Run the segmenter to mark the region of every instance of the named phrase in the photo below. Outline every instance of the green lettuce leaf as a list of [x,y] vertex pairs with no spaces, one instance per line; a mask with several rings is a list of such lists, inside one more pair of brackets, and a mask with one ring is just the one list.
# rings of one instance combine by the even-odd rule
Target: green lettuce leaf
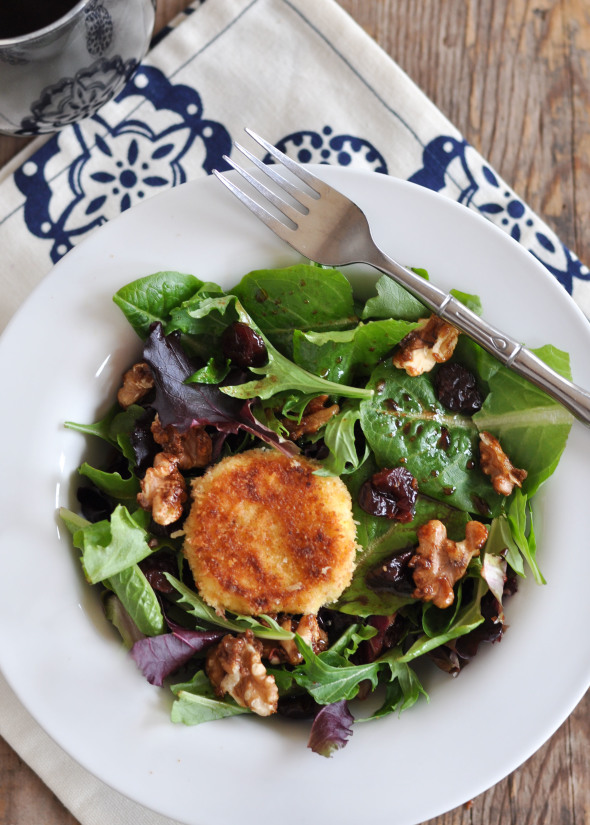
[[92,585],[115,575],[152,554],[153,550],[148,543],[150,537],[146,530],[149,516],[145,511],[139,510],[131,514],[124,505],[118,505],[109,519],[94,523],[86,523],[73,534],[73,543],[82,553],[81,561],[86,577]]
[[191,726],[227,717],[250,713],[249,709],[241,707],[231,698],[221,700],[217,698],[206,674],[200,669],[190,682],[180,683],[172,686],[171,689],[177,698],[173,703],[171,711],[171,720],[176,723],[181,723]]

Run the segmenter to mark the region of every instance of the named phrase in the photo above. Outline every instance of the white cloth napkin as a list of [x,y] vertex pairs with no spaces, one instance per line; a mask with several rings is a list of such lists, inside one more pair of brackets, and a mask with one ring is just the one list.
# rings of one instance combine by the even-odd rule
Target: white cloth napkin
[[[247,124],[299,161],[348,165],[415,181],[479,211],[531,251],[563,285],[586,314],[590,316],[590,272],[539,217],[517,196],[405,75],[333,0],[207,0],[193,4],[164,34],[117,100],[106,105],[93,119],[33,143],[0,174],[0,331],[55,262],[105,221],[164,189],[223,167],[222,157]],[[103,785],[74,762],[39,728],[0,676],[0,732],[83,825],[171,825],[171,821],[146,810]]]

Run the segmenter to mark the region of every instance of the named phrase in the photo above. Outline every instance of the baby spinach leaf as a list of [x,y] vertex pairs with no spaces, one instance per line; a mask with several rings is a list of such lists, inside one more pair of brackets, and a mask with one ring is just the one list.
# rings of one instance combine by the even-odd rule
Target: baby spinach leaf
[[328,379],[344,383],[350,383],[358,376],[368,377],[373,369],[417,324],[411,322],[388,319],[379,321],[361,322],[352,330],[323,333],[294,331],[293,340],[293,358],[296,363],[309,371]]
[[140,278],[126,285],[113,296],[113,300],[123,312],[131,325],[141,339],[145,339],[152,323],[159,322],[166,326],[173,310],[185,301],[199,289],[203,282],[194,276],[177,272],[160,272]]
[[503,497],[495,493],[488,477],[481,471],[479,463],[479,433],[471,417],[448,413],[439,403],[429,374],[413,377],[387,363],[375,368],[368,386],[376,391],[372,399],[361,403],[361,424],[366,437],[380,467],[394,467],[402,463],[416,479],[421,493],[468,512],[489,515],[500,513],[503,505]]
[[351,285],[339,270],[301,264],[281,269],[254,271],[245,276],[232,291],[244,308],[267,338],[282,352],[290,356],[292,349],[292,336],[295,329],[305,331],[312,330],[321,331],[347,329],[357,323]]
[[[415,321],[428,315],[429,311],[422,303],[396,282],[387,276],[382,275],[377,282],[376,287],[377,295],[368,300],[362,313],[362,319],[387,319],[394,318],[409,321]],[[415,269],[412,270],[428,280],[428,275],[425,270]]]
[[[473,421],[479,429],[491,432],[499,441],[514,466],[525,469],[528,474],[521,489],[531,497],[542,483],[553,473],[565,448],[573,417],[559,404],[529,382],[505,367],[499,367],[488,378],[490,391],[480,411],[473,416]],[[532,351],[561,375],[571,379],[568,355],[552,346],[546,346]]]

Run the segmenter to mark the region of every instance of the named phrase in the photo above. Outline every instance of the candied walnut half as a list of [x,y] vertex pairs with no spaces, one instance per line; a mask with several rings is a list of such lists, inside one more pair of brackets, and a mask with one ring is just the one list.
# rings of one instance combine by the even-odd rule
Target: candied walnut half
[[248,708],[260,716],[268,716],[276,712],[278,703],[278,689],[273,676],[268,674],[261,660],[262,644],[250,630],[238,636],[226,635],[215,647],[209,650],[206,660],[206,671],[217,695],[221,698],[228,692],[241,707]]
[[515,468],[503,450],[498,440],[486,430],[479,433],[480,441],[480,463],[482,471],[490,476],[494,490],[500,495],[509,496],[512,492],[515,486],[521,487],[528,474],[525,470]]
[[392,360],[394,366],[405,370],[409,376],[417,376],[430,371],[436,364],[448,361],[454,351],[460,332],[453,326],[434,314],[427,319],[422,319],[417,327],[400,341],[399,348]]
[[416,588],[412,594],[414,598],[431,601],[439,608],[445,608],[452,604],[454,599],[453,585],[463,576],[472,557],[477,556],[487,540],[488,534],[487,527],[478,521],[467,522],[465,539],[457,543],[448,539],[446,528],[440,520],[431,520],[417,530],[419,544],[415,554],[410,560],[409,567],[413,569],[413,576]]
[[301,420],[297,422],[287,418],[283,418],[281,422],[289,432],[289,438],[294,441],[305,435],[314,434],[334,416],[339,412],[339,407],[336,403],[327,407],[325,405],[329,395],[320,395],[310,401],[304,409]]
[[123,374],[123,383],[117,394],[118,403],[125,409],[141,400],[154,386],[154,381],[152,373],[148,364],[144,362],[138,362]]
[[[305,614],[298,620],[286,615],[280,622],[282,628],[289,631],[296,632],[312,649],[317,654],[328,648],[328,635],[319,625],[315,614]],[[287,662],[292,665],[300,664],[303,659],[294,640],[282,640],[275,642],[264,644],[264,655],[272,665],[277,665]]]
[[137,496],[138,503],[144,509],[151,510],[153,520],[159,525],[170,525],[181,517],[183,510],[183,505],[187,498],[186,485],[184,478],[178,469],[178,458],[171,454],[160,452],[155,457],[153,467],[148,468],[144,478],[141,482],[141,491]]
[[212,442],[211,438],[204,428],[199,426],[190,427],[185,433],[181,433],[172,425],[163,427],[157,413],[151,426],[151,431],[155,441],[162,447],[164,452],[178,458],[178,467],[183,470],[208,466],[211,462],[212,454]]

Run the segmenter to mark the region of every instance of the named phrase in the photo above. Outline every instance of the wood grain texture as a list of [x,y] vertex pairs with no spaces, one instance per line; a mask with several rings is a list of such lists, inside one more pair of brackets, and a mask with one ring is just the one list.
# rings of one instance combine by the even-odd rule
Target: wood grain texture
[[[584,0],[390,0],[339,0],[341,6],[386,50],[505,179],[587,263],[590,259],[590,2]],[[590,695],[587,696],[551,739],[519,769],[467,805],[430,821],[428,825],[590,825]],[[77,821],[6,744],[0,741],[0,825],[78,825]],[[158,0],[157,29],[187,5],[189,0]],[[0,137],[0,165],[22,148],[22,140]],[[499,730],[497,740],[481,745],[496,749],[501,760],[503,742],[510,740],[511,732]],[[549,657],[555,652],[548,652],[547,678],[559,678],[559,670]],[[465,724],[477,724],[471,712]]]

